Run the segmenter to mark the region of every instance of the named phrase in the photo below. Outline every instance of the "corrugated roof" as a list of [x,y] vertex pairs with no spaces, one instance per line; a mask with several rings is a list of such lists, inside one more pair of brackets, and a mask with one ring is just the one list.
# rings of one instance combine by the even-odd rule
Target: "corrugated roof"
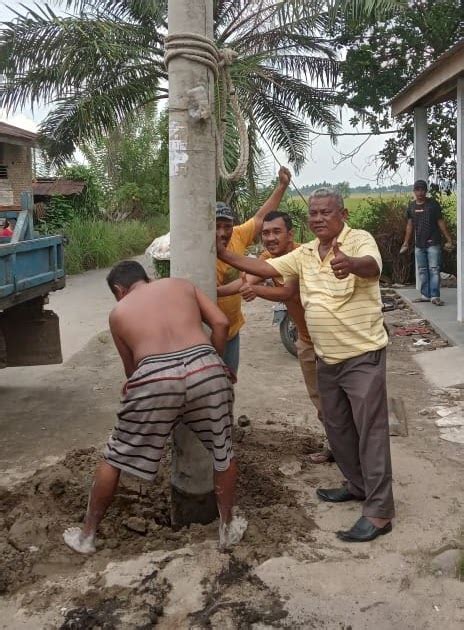
[[9,136],[13,138],[18,138],[29,141],[32,143],[37,140],[38,134],[20,128],[0,121],[0,135],[5,136]]
[[55,180],[40,180],[32,183],[32,190],[34,195],[49,196],[63,195],[64,196],[72,195],[81,193],[85,187],[85,182],[78,180],[57,179]]

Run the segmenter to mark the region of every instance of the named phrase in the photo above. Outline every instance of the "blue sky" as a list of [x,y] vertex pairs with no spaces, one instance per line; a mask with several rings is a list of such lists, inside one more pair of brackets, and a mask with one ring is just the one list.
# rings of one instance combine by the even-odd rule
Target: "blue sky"
[[[359,152],[353,159],[340,162],[340,153],[348,154],[361,143],[366,140],[366,136],[347,136],[340,139],[336,150],[327,137],[320,137],[314,141],[306,164],[295,180],[298,185],[311,184],[325,180],[332,182],[348,181],[354,185],[363,185],[369,183],[376,186],[378,168],[375,161],[379,151],[383,146],[385,137],[373,137],[367,141]],[[15,113],[7,118],[10,123],[33,130],[45,116],[50,107],[45,105],[32,112],[28,109]],[[13,16],[11,9],[17,9],[21,14],[24,10],[21,4],[29,4],[30,0],[11,0],[4,4],[0,4],[0,21],[10,20]],[[400,183],[406,184],[411,182],[413,177],[411,170],[405,167],[397,174],[380,182],[381,184]],[[269,177],[273,176],[278,167],[272,156],[268,154]],[[345,110],[342,114],[342,121],[349,121],[349,112]],[[347,122],[343,126],[343,131],[352,132]],[[57,3],[52,0],[50,4],[57,11]],[[285,163],[285,156],[278,154],[279,160]],[[0,114],[1,119],[7,120],[5,113]],[[38,4],[42,4],[42,0],[38,0]]]

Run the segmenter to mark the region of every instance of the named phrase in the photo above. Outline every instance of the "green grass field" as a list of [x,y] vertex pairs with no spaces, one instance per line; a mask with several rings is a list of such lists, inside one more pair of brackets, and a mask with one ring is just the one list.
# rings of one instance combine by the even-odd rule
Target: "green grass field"
[[69,241],[65,248],[66,272],[70,274],[77,274],[91,269],[107,267],[123,259],[132,257],[143,253],[145,249],[157,235],[161,235],[169,230],[168,217],[164,215],[159,215],[147,221],[130,220],[119,222],[112,222],[94,219],[84,219],[76,217],[65,227],[64,231]]
[[[393,200],[398,201],[398,200],[403,201],[406,206],[409,201],[412,197],[412,195],[397,193],[381,193],[373,192],[368,194],[362,193],[354,193],[345,198],[345,205],[348,210],[354,210],[367,205],[368,200],[385,201]],[[296,204],[297,207],[304,207],[303,201],[300,197],[291,195],[291,204]]]
[[[350,211],[359,210],[359,209],[367,206],[369,200],[373,200],[377,202],[386,202],[391,201],[397,204],[402,204],[406,208],[407,205],[413,198],[412,194],[396,193],[372,193],[368,195],[364,194],[358,194],[354,193],[345,199],[345,206]],[[443,195],[438,199],[444,210],[445,214],[452,213],[456,206],[456,194]]]
[[[367,230],[375,235],[378,227],[382,225],[382,230],[394,231],[397,224],[401,225],[403,230],[406,223],[405,216],[405,209],[412,198],[412,194],[394,193],[373,193],[367,194],[353,194],[345,198],[345,206],[348,211],[348,222],[353,227]],[[307,205],[300,197],[292,196],[285,200],[282,208],[292,215],[296,237],[301,242],[312,238],[307,228]],[[456,234],[456,194],[446,195],[438,197],[443,209],[443,215],[452,233]],[[392,222],[391,226],[387,229],[388,221]]]
[[345,206],[349,211],[356,210],[362,207],[366,207],[368,200],[382,201],[385,202],[391,201],[404,203],[405,207],[406,207],[411,197],[410,195],[397,193],[390,194],[386,193],[381,194],[377,193],[372,193],[368,195],[364,194],[353,194],[345,199]]

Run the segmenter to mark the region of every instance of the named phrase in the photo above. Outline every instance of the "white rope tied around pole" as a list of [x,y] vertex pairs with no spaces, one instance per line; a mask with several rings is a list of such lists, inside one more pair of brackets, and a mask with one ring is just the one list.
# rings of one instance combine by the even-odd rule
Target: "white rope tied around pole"
[[[217,153],[217,165],[219,176],[228,181],[238,181],[246,175],[249,157],[249,143],[247,127],[236,93],[230,72],[230,67],[236,58],[238,54],[230,48],[218,49],[215,42],[204,36],[192,33],[180,33],[169,35],[165,39],[165,64],[167,68],[171,60],[177,57],[181,57],[203,65],[210,69],[213,73],[217,83],[222,82],[222,87],[219,106],[219,124],[215,124],[216,147]],[[229,104],[234,115],[239,136],[240,150],[236,167],[231,173],[227,170],[224,160],[224,140],[227,124],[227,115]]]

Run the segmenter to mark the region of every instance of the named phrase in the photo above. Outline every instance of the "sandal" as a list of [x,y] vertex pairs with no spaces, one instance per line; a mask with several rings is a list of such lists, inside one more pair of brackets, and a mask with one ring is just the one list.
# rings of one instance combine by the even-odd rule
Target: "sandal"
[[412,300],[413,303],[417,303],[430,302],[430,298],[428,298],[424,296],[421,295],[419,298],[416,298]]
[[444,304],[444,302],[439,297],[435,297],[431,299],[431,303],[434,305],[439,306],[443,306]]

